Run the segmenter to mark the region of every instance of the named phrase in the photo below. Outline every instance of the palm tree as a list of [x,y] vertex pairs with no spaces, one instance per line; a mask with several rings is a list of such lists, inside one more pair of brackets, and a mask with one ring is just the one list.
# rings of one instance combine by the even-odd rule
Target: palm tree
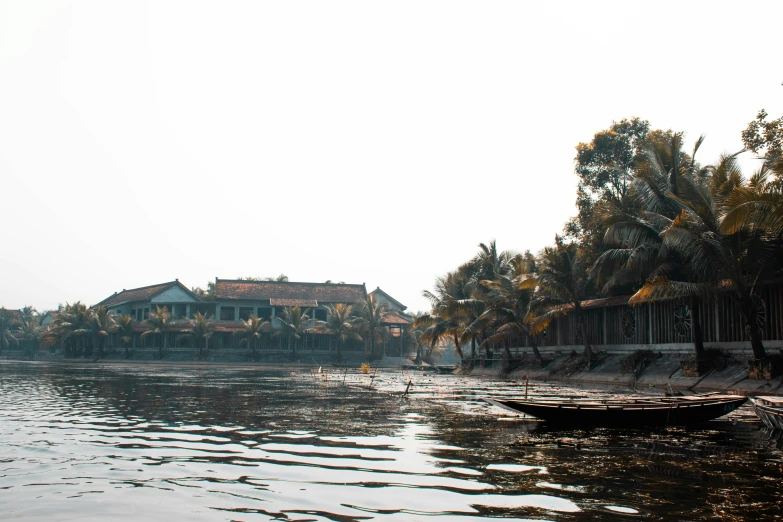
[[239,342],[240,346],[244,343],[248,345],[252,350],[253,359],[255,360],[256,356],[256,340],[262,339],[262,335],[266,329],[266,322],[251,314],[247,321],[242,321],[243,327],[242,331],[238,334],[242,337]]
[[11,332],[11,328],[16,322],[13,312],[4,308],[0,308],[0,351],[7,348],[12,344],[18,344],[18,341]]
[[163,359],[164,349],[168,347],[166,343],[167,339],[166,334],[171,327],[172,318],[166,306],[162,308],[158,306],[155,312],[151,313],[145,321],[145,323],[151,328],[140,335],[144,337],[151,335],[160,335],[161,339],[161,343],[159,347],[159,358]]
[[495,280],[482,280],[482,285],[487,291],[487,308],[478,320],[495,326],[494,333],[485,339],[484,343],[499,341],[503,342],[506,352],[507,365],[510,365],[510,352],[508,348],[510,341],[528,337],[536,360],[541,362],[542,358],[537,343],[538,336],[534,325],[536,316],[534,312],[535,297],[535,289],[527,283],[527,279],[531,277],[531,272],[534,268],[520,256],[513,263],[514,267],[512,272],[500,275]]
[[[607,293],[618,288],[636,291],[641,281],[650,280],[660,281],[673,279],[684,283],[697,284],[711,281],[711,274],[694,272],[691,265],[677,252],[667,247],[662,234],[669,227],[682,211],[680,197],[675,194],[672,182],[674,168],[669,172],[664,168],[658,155],[650,150],[648,168],[637,175],[626,198],[619,203],[609,203],[598,208],[596,214],[606,228],[604,245],[611,247],[598,258],[592,270],[592,278]],[[732,178],[738,175],[735,155],[723,157],[719,166],[698,171],[692,158],[687,168],[680,168],[676,177],[679,181],[677,189],[681,196],[686,197],[691,194],[693,183],[700,183],[706,172],[712,172],[715,176]],[[697,360],[705,354],[699,309],[704,296],[696,292],[688,296],[692,311],[693,336],[694,348]],[[640,303],[655,298],[654,293],[638,294],[631,303]],[[674,142],[669,149],[670,157],[678,158],[683,155],[679,149],[679,142]]]
[[303,309],[298,306],[291,307],[283,307],[281,314],[276,316],[277,323],[280,328],[275,330],[273,335],[288,338],[289,348],[293,347],[292,354],[292,361],[297,361],[296,347],[296,343],[310,328],[309,324],[310,318],[307,313],[309,309]]
[[416,354],[415,363],[420,364],[423,358],[424,345],[423,344],[424,341],[422,337],[424,329],[416,326],[418,319],[423,314],[417,313],[416,314],[412,314],[413,324],[403,329],[403,334],[410,342],[416,346]]
[[104,353],[105,340],[116,330],[116,323],[113,314],[110,313],[106,307],[101,305],[90,310],[90,319],[88,327],[89,328],[93,346],[97,348],[97,357],[102,357]]
[[363,340],[361,336],[357,333],[357,319],[354,314],[353,305],[345,303],[338,303],[331,305],[327,305],[327,321],[317,321],[315,327],[316,331],[322,331],[331,335],[335,336],[338,342],[337,347],[336,362],[342,362],[342,349],[346,341],[350,340],[359,341]]
[[74,356],[86,353],[86,340],[90,333],[90,310],[83,304],[77,301],[75,304],[68,304],[61,310],[54,314],[54,319],[43,335],[48,342],[53,345],[60,344],[64,346],[66,356]]
[[132,342],[135,323],[135,318],[129,314],[119,316],[115,319],[116,327],[115,331],[119,336],[120,341],[123,345],[125,349],[125,359],[129,359],[129,346]]
[[[696,275],[696,282],[677,280],[666,277],[650,278],[630,301],[634,302],[691,297],[704,298],[728,286],[736,298],[749,335],[754,356],[758,360],[766,357],[759,328],[757,282],[766,278],[777,270],[780,244],[753,220],[759,214],[747,211],[750,206],[740,210],[749,193],[763,192],[764,174],[759,172],[748,184],[736,168],[723,168],[719,165],[707,170],[708,175],[702,179],[685,177],[681,181],[681,195],[671,197],[680,205],[680,213],[661,234],[664,246],[680,255],[689,266],[690,271]],[[735,156],[724,158],[722,164]]]
[[541,311],[534,321],[534,332],[541,332],[553,318],[573,312],[584,343],[584,357],[589,362],[594,360],[594,354],[586,330],[581,303],[585,299],[589,281],[585,257],[575,243],[565,243],[561,237],[555,236],[555,247],[546,247],[541,253],[538,259],[538,273],[528,278],[520,285],[520,289],[538,287],[537,305]]
[[367,333],[367,337],[370,343],[370,355],[372,359],[376,358],[376,340],[379,340],[381,326],[384,316],[390,312],[390,306],[386,303],[382,303],[376,300],[375,295],[369,295],[368,298],[360,303],[356,311],[357,321]]
[[18,324],[21,335],[24,342],[24,350],[28,355],[33,353],[34,347],[38,340],[41,332],[40,319],[38,315],[34,313],[25,313],[23,312],[22,317]]
[[202,349],[199,341],[203,338],[205,347],[208,350],[208,342],[214,332],[213,319],[214,321],[214,315],[203,315],[199,312],[195,312],[192,319],[188,319],[188,328],[185,333],[194,336],[199,349],[198,356],[200,360],[202,357]]
[[[496,272],[497,260],[495,245],[493,241],[490,248],[480,245],[482,250],[476,258],[460,266],[457,270],[437,279],[434,292],[424,291],[422,295],[430,301],[431,311],[420,316],[414,324],[414,328],[423,328],[423,339],[433,347],[446,337],[454,343],[456,352],[464,365],[465,359],[462,344],[470,340],[472,345],[471,360],[475,360],[477,338],[483,335],[488,325],[478,320],[486,306],[480,282],[483,273],[493,277]],[[484,255],[485,248],[489,255]]]

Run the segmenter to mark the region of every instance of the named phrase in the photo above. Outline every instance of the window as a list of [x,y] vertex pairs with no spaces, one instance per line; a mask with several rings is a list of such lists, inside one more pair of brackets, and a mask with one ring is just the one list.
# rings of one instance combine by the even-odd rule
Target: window
[[137,317],[136,309],[131,309],[130,314],[135,320]]
[[174,304],[176,305],[172,305],[172,313],[175,318],[179,318],[187,316],[186,315],[186,305],[184,304]]
[[148,308],[144,308],[143,313],[143,320],[145,320],[149,318],[150,309]]
[[247,321],[253,313],[254,310],[253,307],[240,307],[239,310],[239,319]]
[[327,310],[322,308],[318,308],[314,309],[313,314],[314,319],[322,321],[326,321],[327,319]]
[[265,321],[270,319],[272,310],[271,307],[259,307],[257,311],[257,317]]
[[235,317],[235,307],[221,307],[220,316],[220,321],[233,321]]

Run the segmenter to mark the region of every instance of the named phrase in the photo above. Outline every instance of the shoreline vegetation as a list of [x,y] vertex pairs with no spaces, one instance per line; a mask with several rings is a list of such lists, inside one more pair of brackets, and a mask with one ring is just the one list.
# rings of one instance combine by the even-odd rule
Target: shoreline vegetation
[[[528,347],[539,366],[546,362],[539,348],[546,343],[547,328],[557,319],[572,316],[573,329],[582,346],[582,356],[573,362],[577,371],[591,371],[601,358],[589,336],[584,305],[591,300],[627,295],[631,317],[635,306],[652,303],[678,303],[672,321],[692,345],[692,360],[687,364],[696,376],[711,371],[715,358],[705,344],[702,310],[719,298],[727,298],[737,314],[726,318],[748,341],[753,355],[748,363],[751,377],[767,379],[783,374],[783,356],[766,351],[763,339],[768,304],[763,301],[762,285],[783,278],[783,117],[771,121],[763,109],[741,134],[745,149],[721,156],[712,164],[701,164],[695,157],[705,138],[700,136],[691,152],[683,150],[683,132],[651,129],[648,122],[637,118],[622,120],[595,134],[591,141],[576,146],[575,171],[578,178],[576,205],[578,212],[555,238],[554,244],[535,254],[500,250],[494,241],[479,245],[478,254],[436,280],[434,291],[424,291],[432,310],[416,318],[414,325],[423,344],[433,349],[447,341],[453,345],[464,366],[472,368],[480,358],[491,359],[494,350],[502,350],[502,371],[511,372],[520,364],[511,347]],[[741,172],[737,158],[752,153],[761,167],[749,177]]]
[[[683,371],[697,378],[716,370],[716,364],[731,354],[705,342],[704,310],[719,298],[730,301],[731,314],[725,318],[753,353],[747,364],[750,377],[769,380],[783,373],[783,357],[765,348],[764,330],[768,307],[761,292],[766,283],[783,281],[783,117],[771,121],[763,109],[741,134],[745,149],[703,165],[696,159],[703,135],[689,152],[683,149],[684,133],[650,128],[649,122],[638,118],[620,120],[576,147],[577,213],[555,237],[554,244],[537,253],[500,250],[494,241],[480,244],[478,254],[436,280],[434,290],[422,292],[431,304],[430,310],[413,316],[413,324],[400,328],[399,356],[405,355],[402,345],[415,350],[414,364],[436,364],[442,351],[453,348],[464,371],[490,366],[506,375],[530,364],[530,369],[552,367],[554,343],[547,336],[556,321],[570,318],[572,345],[581,345],[581,355],[568,346],[570,373],[595,371],[607,357],[615,357],[591,336],[586,303],[625,295],[631,334],[636,327],[633,309],[651,303],[677,303],[671,323],[684,328],[681,339],[692,345],[692,356],[681,364]],[[144,349],[155,348],[163,360],[171,347],[186,345],[192,349],[190,360],[203,360],[213,350],[210,341],[216,329],[214,316],[198,313],[177,323],[166,306],[155,309],[144,320],[75,302],[52,312],[47,325],[32,306],[18,311],[0,310],[0,355],[5,356],[13,347],[26,356],[39,355],[41,342],[63,353],[66,359],[103,359],[111,348],[124,350],[124,359],[131,360],[133,334],[143,330]],[[364,302],[329,305],[326,320],[317,320],[309,308],[287,305],[273,321],[251,316],[234,331],[234,348],[244,348],[258,364],[258,355],[307,364],[312,353],[297,353],[301,338],[318,334],[330,338],[329,363],[343,363],[345,355],[371,362],[383,361],[391,330],[381,324],[389,306],[369,296]],[[758,159],[759,169],[749,176],[742,174],[737,159],[742,153]],[[632,356],[640,363],[654,351],[651,341],[632,344],[644,347]],[[192,289],[206,298],[213,289]],[[343,354],[346,345],[355,348],[351,354]],[[783,341],[780,330],[772,340]],[[283,274],[276,281],[288,281]]]

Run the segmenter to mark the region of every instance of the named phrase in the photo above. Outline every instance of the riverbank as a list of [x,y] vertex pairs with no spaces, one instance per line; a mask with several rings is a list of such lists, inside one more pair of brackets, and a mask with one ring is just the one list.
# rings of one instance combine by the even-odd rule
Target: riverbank
[[[767,380],[748,379],[748,360],[741,358],[733,358],[719,362],[715,367],[697,376],[689,376],[683,369],[683,357],[670,354],[659,354],[628,371],[628,354],[603,354],[599,361],[590,371],[576,370],[578,358],[571,355],[560,355],[547,358],[542,365],[531,358],[525,358],[510,374],[502,375],[498,365],[484,368],[478,367],[466,372],[473,376],[498,377],[520,381],[528,379],[532,382],[560,382],[565,383],[610,386],[651,390],[655,389],[700,392],[721,391],[745,395],[783,395],[783,377]],[[358,369],[363,362],[369,362],[371,367],[389,370],[396,370],[411,363],[407,357],[396,357],[370,362],[361,357],[348,358],[337,368],[328,357],[305,355],[297,362],[281,360],[252,360],[247,351],[227,350],[204,360],[193,360],[192,354],[187,358],[175,356],[162,359],[155,359],[151,353],[143,359],[138,352],[133,359],[123,359],[118,354],[100,359],[66,359],[60,354],[41,353],[34,361],[68,364],[125,365],[131,366],[154,365],[189,368],[214,367],[249,369],[254,368],[302,368],[323,367],[338,371],[342,368]],[[12,353],[5,352],[0,360],[26,360]]]
[[[655,355],[644,364],[628,371],[628,355],[606,354],[589,371],[575,370],[578,358],[571,355],[561,355],[544,361],[543,366],[532,359],[526,359],[506,377],[516,380],[528,380],[538,382],[559,382],[575,384],[608,385],[644,389],[658,388],[668,390],[702,392],[719,391],[744,395],[783,395],[783,376],[770,380],[748,379],[748,361],[744,359],[732,359],[720,361],[711,369],[703,372],[698,376],[689,376],[683,369],[682,357],[670,355]],[[498,376],[499,372],[497,367],[475,368],[469,372],[473,375]]]

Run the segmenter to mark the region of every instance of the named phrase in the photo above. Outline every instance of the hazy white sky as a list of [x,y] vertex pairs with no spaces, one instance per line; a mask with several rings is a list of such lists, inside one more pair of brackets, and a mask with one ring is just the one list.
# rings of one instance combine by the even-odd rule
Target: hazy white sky
[[656,127],[687,131],[689,146],[701,132],[708,135],[698,159],[709,163],[721,152],[741,149],[740,132],[762,106],[775,117],[783,113],[783,69],[778,21],[783,19],[783,2],[638,2],[284,1],[0,1],[0,306],[16,308],[29,303],[41,310],[77,300],[93,304],[115,291],[179,278],[186,286],[201,285],[214,278],[287,274],[292,280],[366,282],[370,291],[378,285],[414,310],[427,308],[420,291],[476,252],[478,243],[496,238],[501,248],[537,250],[550,243],[574,209],[576,179],[573,170],[574,147],[618,119],[640,115]]

